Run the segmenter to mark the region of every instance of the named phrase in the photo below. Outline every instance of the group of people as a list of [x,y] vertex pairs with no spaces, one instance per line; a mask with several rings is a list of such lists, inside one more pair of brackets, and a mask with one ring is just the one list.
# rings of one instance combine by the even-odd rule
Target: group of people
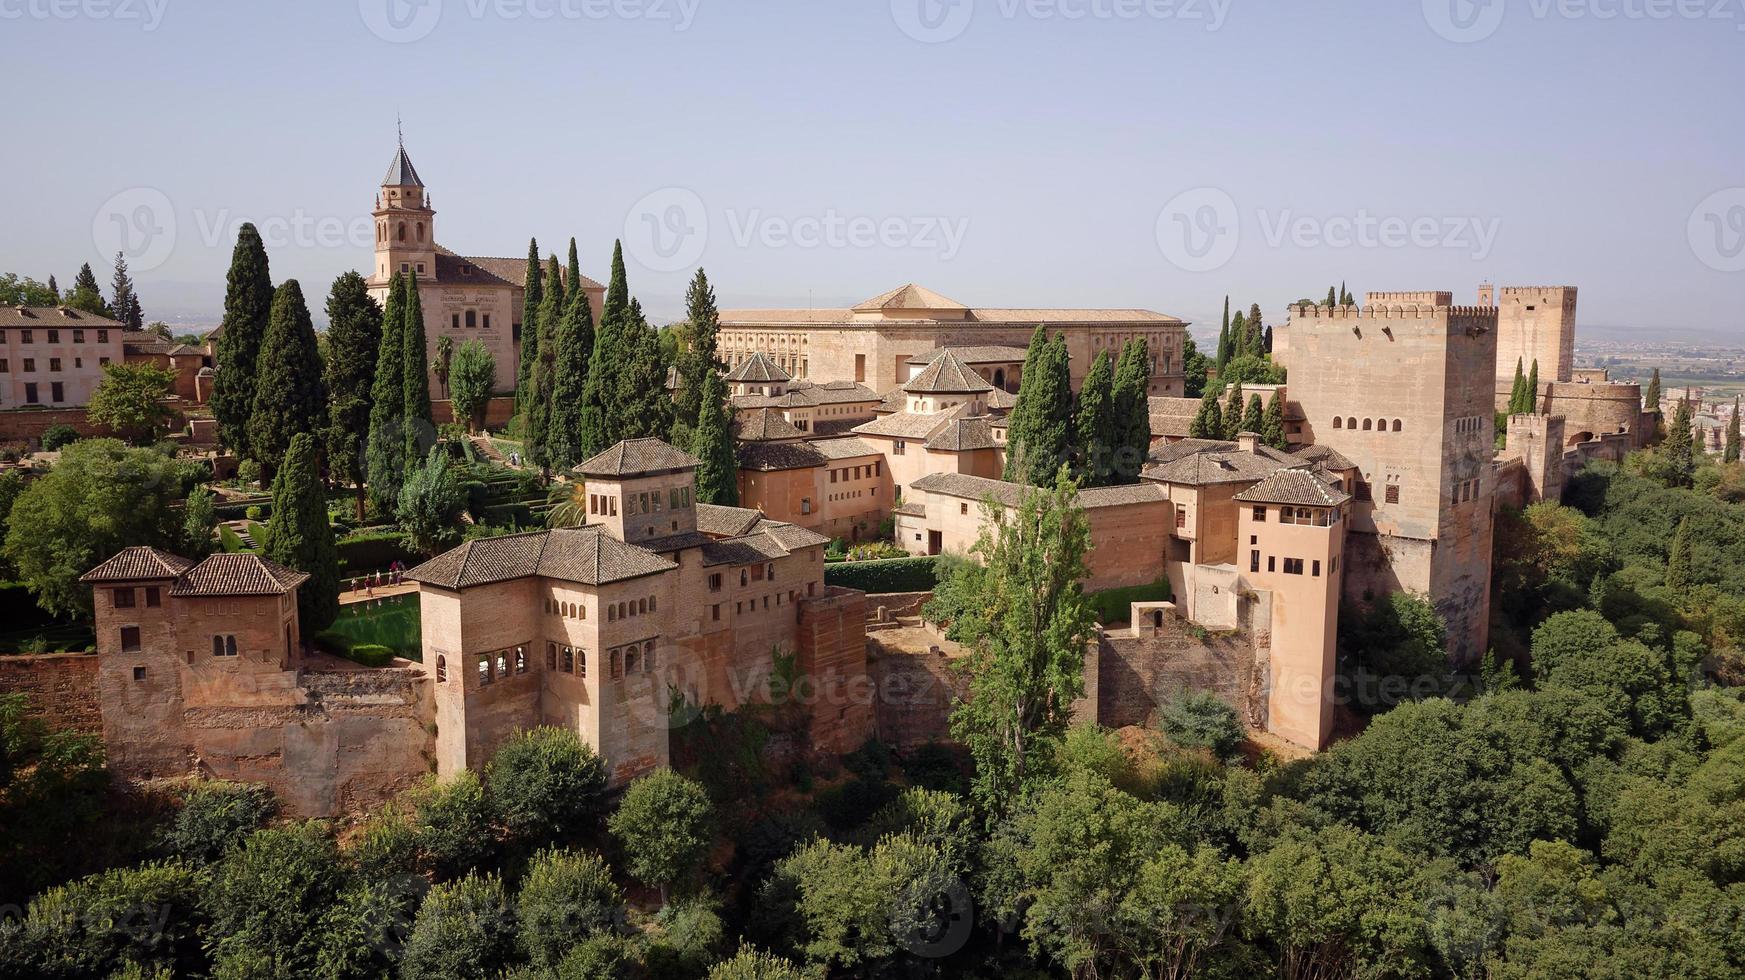
[[373,596],[376,588],[386,586],[391,587],[401,585],[404,568],[403,563],[397,560],[392,562],[387,570],[375,570],[366,575],[359,575],[352,579],[352,592]]

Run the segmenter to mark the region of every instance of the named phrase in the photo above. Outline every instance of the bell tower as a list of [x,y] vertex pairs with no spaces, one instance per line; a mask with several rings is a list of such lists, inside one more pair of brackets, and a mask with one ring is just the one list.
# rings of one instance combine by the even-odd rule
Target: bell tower
[[375,265],[370,282],[372,286],[385,287],[396,272],[414,272],[427,281],[435,275],[435,243],[433,227],[434,211],[430,206],[428,194],[404,147],[403,134],[399,138],[397,152],[381,184],[372,213],[375,225]]

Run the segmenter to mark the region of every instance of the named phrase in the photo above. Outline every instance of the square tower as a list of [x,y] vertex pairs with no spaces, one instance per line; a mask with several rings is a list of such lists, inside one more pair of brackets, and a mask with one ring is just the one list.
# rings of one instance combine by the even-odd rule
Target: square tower
[[1428,595],[1448,626],[1450,656],[1458,663],[1475,662],[1487,648],[1493,490],[1493,393],[1496,381],[1497,310],[1484,307],[1455,307],[1404,302],[1332,309],[1307,305],[1292,309],[1290,393],[1303,412],[1306,441],[1335,449],[1358,466],[1346,554],[1345,595],[1361,600],[1404,590]]
[[694,491],[695,471],[702,463],[696,458],[654,437],[623,441],[578,467],[586,482],[588,525],[603,525],[610,534],[629,544],[642,544],[697,531]]
[[[1531,372],[1536,361],[1542,396],[1551,383],[1572,381],[1573,373],[1577,288],[1572,286],[1554,287],[1502,287],[1497,297],[1498,327],[1495,408],[1505,410],[1511,393],[1517,364],[1526,372]],[[1480,287],[1481,305],[1487,305],[1488,287]]]

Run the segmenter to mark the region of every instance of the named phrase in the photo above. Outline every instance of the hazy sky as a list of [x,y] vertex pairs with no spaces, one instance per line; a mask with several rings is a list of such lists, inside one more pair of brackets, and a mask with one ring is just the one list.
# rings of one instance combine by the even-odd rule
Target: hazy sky
[[587,273],[604,280],[612,239],[626,236],[632,288],[655,315],[676,315],[692,266],[705,264],[725,306],[844,305],[912,280],[971,305],[1145,307],[1206,322],[1229,293],[1282,321],[1284,304],[1346,279],[1353,290],[1447,288],[1469,302],[1478,283],[1579,285],[1583,323],[1745,330],[1745,0],[1374,0],[1318,3],[1241,0],[232,0],[0,0],[12,145],[0,154],[0,270],[69,282],[84,260],[105,280],[116,246],[130,250],[148,317],[215,319],[236,222],[252,219],[267,232],[274,278],[299,277],[315,306],[337,272],[370,268],[369,206],[394,149],[395,115],[437,209],[438,240],[465,255],[523,255],[530,234],[551,250],[577,236]]

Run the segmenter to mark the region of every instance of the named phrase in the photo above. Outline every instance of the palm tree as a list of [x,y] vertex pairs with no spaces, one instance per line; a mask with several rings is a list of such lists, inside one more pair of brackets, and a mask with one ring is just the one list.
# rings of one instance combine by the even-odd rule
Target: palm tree
[[448,380],[454,352],[454,345],[452,337],[445,335],[438,338],[436,346],[436,362],[434,368],[435,374],[443,393],[444,398],[449,397],[448,386]]
[[579,480],[566,483],[559,482],[552,485],[548,494],[548,502],[554,505],[546,514],[546,525],[552,529],[581,527],[587,523],[585,484]]

